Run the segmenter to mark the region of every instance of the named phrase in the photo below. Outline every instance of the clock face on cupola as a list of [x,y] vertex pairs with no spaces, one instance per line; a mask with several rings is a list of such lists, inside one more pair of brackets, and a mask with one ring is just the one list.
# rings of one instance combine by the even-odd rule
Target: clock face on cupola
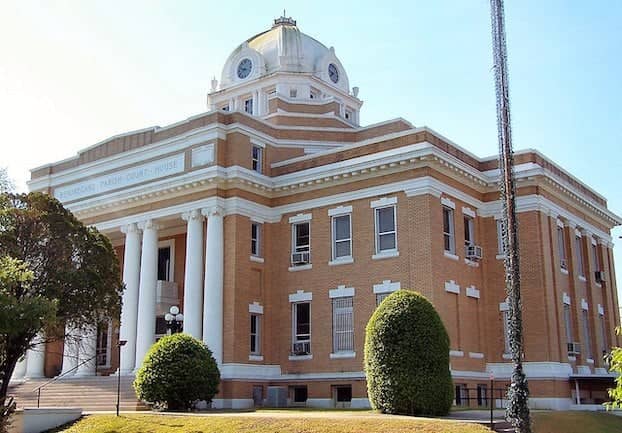
[[240,62],[237,69],[237,74],[238,78],[243,79],[247,78],[251,72],[253,66],[252,62],[249,58],[245,58],[240,61]]
[[336,84],[339,80],[339,71],[335,64],[331,63],[328,66],[328,71],[329,77],[332,82]]

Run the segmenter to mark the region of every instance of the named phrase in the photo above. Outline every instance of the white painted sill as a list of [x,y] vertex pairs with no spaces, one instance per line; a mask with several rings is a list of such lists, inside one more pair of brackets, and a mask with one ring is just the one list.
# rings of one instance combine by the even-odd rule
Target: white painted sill
[[263,361],[264,359],[263,355],[249,355],[249,361]]
[[469,358],[476,359],[482,359],[484,358],[484,354],[483,353],[475,352],[469,352]]
[[459,259],[459,257],[457,255],[445,250],[444,252],[444,256],[453,260],[458,261]]
[[479,267],[479,263],[475,261],[465,258],[464,260],[465,264],[466,264],[471,267]]
[[504,255],[506,254],[498,254],[494,257],[498,260],[504,260],[506,256]]
[[354,259],[350,256],[351,257],[344,257],[329,261],[328,264],[330,266],[334,266],[350,264],[354,263]]
[[330,359],[346,359],[355,358],[356,356],[356,352],[340,352],[336,353],[330,353],[329,356]]
[[511,354],[507,353],[503,353],[502,358],[505,360],[511,360],[512,358]]
[[308,270],[312,269],[312,264],[306,264],[308,265],[296,266],[291,266],[287,269],[291,272],[299,271]]
[[594,363],[594,359],[588,358],[587,357],[586,362],[587,364],[591,364],[593,365]]
[[569,271],[567,269],[561,268],[560,267],[560,272],[565,275],[569,275]]
[[395,250],[396,251],[390,251],[382,252],[375,254],[372,256],[372,260],[380,260],[390,258],[398,257],[399,255],[399,251]]
[[313,355],[311,354],[307,355],[289,355],[288,359],[291,361],[300,361],[311,360],[313,359]]
[[250,257],[250,261],[252,261],[258,263],[264,263],[264,258],[252,255]]
[[579,281],[586,282],[587,280],[585,276],[581,275],[579,275],[578,278]]
[[454,350],[450,350],[449,353],[450,357],[464,357],[464,352],[462,351]]

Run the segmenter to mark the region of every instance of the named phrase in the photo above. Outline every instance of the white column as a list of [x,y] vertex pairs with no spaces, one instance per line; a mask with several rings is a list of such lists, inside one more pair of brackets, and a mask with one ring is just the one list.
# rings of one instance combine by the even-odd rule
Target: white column
[[17,362],[12,375],[11,380],[12,381],[20,380],[23,379],[26,373],[27,363],[27,358],[25,355],[22,359]]
[[33,340],[33,347],[27,351],[27,357],[26,378],[41,378],[45,376],[44,372],[45,362],[45,344],[43,335],[37,335]]
[[69,324],[66,324],[65,329],[65,334],[63,352],[62,368],[61,375],[67,374],[66,377],[76,374],[74,369],[72,373],[66,374],[76,367],[78,363],[79,344],[77,330]]
[[79,377],[90,376],[96,376],[96,358],[95,360],[97,344],[97,326],[91,325],[82,330],[81,329],[82,335],[79,341],[79,345],[78,360],[79,364],[75,376]]
[[203,295],[203,228],[204,218],[199,210],[195,210],[183,214],[182,218],[187,221],[186,254],[184,288],[184,303],[183,307],[184,321],[183,326],[184,332],[198,339],[202,339],[202,317]]
[[143,232],[139,293],[136,347],[135,370],[141,367],[145,355],[155,341],[156,290],[157,278],[158,228],[151,219],[139,225]]
[[204,306],[203,317],[203,340],[212,352],[218,364],[222,364],[223,346],[223,286],[224,260],[223,209],[217,205],[209,209],[204,209],[202,213],[208,217],[207,226],[205,270]]
[[128,343],[121,347],[121,361],[120,366],[121,374],[127,374],[131,373],[135,366],[138,307],[139,284],[140,274],[141,247],[140,232],[137,224],[133,223],[121,228],[121,231],[126,234],[125,241],[123,275],[123,280],[125,287],[123,294],[120,330],[120,340],[124,340]]

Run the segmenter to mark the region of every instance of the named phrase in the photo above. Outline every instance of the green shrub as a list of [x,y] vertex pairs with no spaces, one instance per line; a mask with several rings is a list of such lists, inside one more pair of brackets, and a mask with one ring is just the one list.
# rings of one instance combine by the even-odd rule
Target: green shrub
[[151,403],[155,408],[167,408],[171,410],[189,410],[197,400],[204,400],[210,402],[218,390],[218,385],[220,381],[220,373],[211,352],[204,343],[186,334],[175,334],[162,338],[149,350],[133,384],[139,399]]
[[385,413],[415,415],[444,415],[448,413],[453,399],[453,387],[449,367],[449,337],[440,317],[430,302],[421,294],[405,290],[399,290],[385,299],[373,314],[366,328],[365,355],[365,370],[367,381],[368,393],[372,407]]

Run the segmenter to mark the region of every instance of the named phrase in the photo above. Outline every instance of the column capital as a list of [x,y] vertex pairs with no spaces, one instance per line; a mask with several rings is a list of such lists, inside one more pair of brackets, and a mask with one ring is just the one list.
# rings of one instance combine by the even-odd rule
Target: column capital
[[122,225],[120,229],[122,233],[126,234],[139,232],[140,230],[137,223],[129,223],[131,224]]
[[149,230],[154,230],[156,231],[160,229],[160,227],[154,220],[150,219],[148,220],[142,221],[138,223],[138,227],[139,229],[144,231]]
[[224,209],[223,207],[218,205],[208,207],[202,209],[201,212],[203,215],[208,217],[208,218],[212,216],[224,216]]
[[191,220],[203,220],[203,215],[201,210],[199,209],[195,209],[190,211],[182,213],[181,218],[185,221],[189,222]]

